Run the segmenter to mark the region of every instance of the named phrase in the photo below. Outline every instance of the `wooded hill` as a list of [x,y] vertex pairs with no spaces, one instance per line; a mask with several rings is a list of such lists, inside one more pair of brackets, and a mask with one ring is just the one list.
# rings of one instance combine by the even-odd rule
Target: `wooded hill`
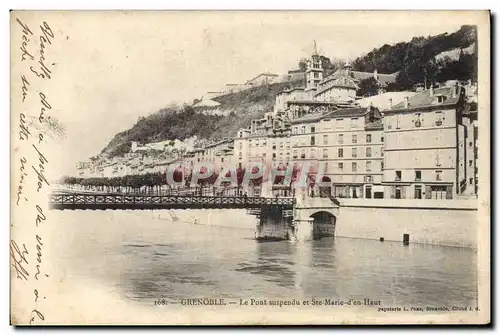
[[[376,69],[380,73],[398,73],[396,83],[388,87],[389,91],[394,91],[411,89],[414,84],[427,82],[427,85],[436,82],[442,82],[453,79],[477,81],[477,52],[474,47],[471,53],[462,52],[464,49],[477,45],[477,35],[476,26],[463,26],[452,34],[444,33],[436,36],[422,37],[416,37],[408,42],[402,42],[392,45],[386,44],[379,48],[374,49],[365,55],[356,59],[352,64],[354,70],[372,72]],[[447,56],[438,58],[438,55],[454,49],[458,55],[458,60]]]
[[[261,118],[265,112],[272,110],[276,95],[286,88],[305,86],[304,80],[290,83],[279,83],[262,86],[215,98],[221,104],[220,109],[231,112],[228,116],[213,116],[196,113],[189,105],[175,108],[166,108],[146,117],[141,117],[131,129],[118,133],[100,153],[113,157],[130,151],[130,141],[153,142],[171,139],[185,139],[195,135],[203,139],[218,139],[234,136],[238,129],[248,127],[252,119]],[[388,92],[412,89],[414,85],[418,83],[430,85],[435,82],[442,82],[450,79],[469,80],[477,81],[477,53],[474,47],[471,52],[463,52],[476,44],[476,26],[463,26],[455,33],[424,37],[416,37],[408,42],[403,42],[392,45],[386,44],[353,61],[353,70],[372,72],[377,69],[379,73],[398,73],[396,82],[387,87]],[[342,66],[341,61],[323,56],[322,61],[326,76]],[[363,95],[377,94],[377,89],[369,86],[374,83],[361,83],[368,86],[363,91]],[[459,57],[438,56],[450,51],[456,51]],[[297,66],[305,71],[305,61],[301,60]]]
[[199,138],[213,140],[234,136],[239,129],[248,127],[252,119],[264,117],[264,113],[272,110],[275,102],[276,95],[285,89],[304,86],[304,81],[278,83],[256,87],[243,91],[218,97],[213,99],[220,103],[220,109],[229,111],[229,116],[215,116],[196,113],[192,107],[188,105],[163,109],[146,117],[140,117],[135,125],[128,130],[118,133],[101,152],[109,157],[121,155],[130,151],[131,140],[144,143],[155,142],[171,139],[178,139],[183,140],[195,135]]

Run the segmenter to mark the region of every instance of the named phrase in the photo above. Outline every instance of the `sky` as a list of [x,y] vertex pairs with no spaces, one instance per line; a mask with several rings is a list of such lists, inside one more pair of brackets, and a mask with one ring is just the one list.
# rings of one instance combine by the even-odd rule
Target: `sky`
[[209,91],[218,90],[227,83],[243,83],[262,72],[284,73],[297,67],[300,59],[311,54],[315,39],[320,53],[329,57],[352,60],[379,46],[410,40],[413,36],[425,36],[456,31],[464,22],[461,18],[441,16],[440,20],[424,20],[420,17],[397,16],[391,19],[367,13],[299,12],[203,12],[80,12],[56,14],[47,12],[46,19],[56,31],[56,37],[47,56],[55,61],[54,78],[52,85],[54,114],[65,126],[67,137],[61,148],[66,156],[67,167],[74,167],[75,162],[98,154],[117,132],[130,128],[140,116],[146,116],[173,102],[189,102]]

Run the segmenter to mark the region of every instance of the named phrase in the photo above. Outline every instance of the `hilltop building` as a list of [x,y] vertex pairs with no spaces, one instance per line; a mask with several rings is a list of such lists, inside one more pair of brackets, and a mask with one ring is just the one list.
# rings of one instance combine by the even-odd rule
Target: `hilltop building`
[[224,110],[220,108],[220,103],[214,100],[208,99],[203,99],[192,106],[195,112],[198,113],[205,115],[221,116],[225,116],[230,114],[230,110]]
[[359,85],[362,80],[370,78],[374,78],[377,82],[380,88],[379,93],[383,93],[386,86],[390,83],[395,82],[396,74],[379,74],[376,69],[373,73],[367,72],[353,71],[350,62],[347,62],[342,69],[336,71],[317,84],[314,99],[319,100],[332,100],[348,102],[356,100],[356,92],[359,88]]
[[265,85],[273,83],[279,76],[278,74],[268,73],[260,73],[260,74],[253,78],[247,81],[245,84],[251,87]]
[[312,98],[319,84],[323,79],[323,69],[321,60],[321,56],[317,53],[316,43],[314,40],[314,48],[313,52],[311,56],[307,61],[306,80],[306,86],[305,91],[309,93]]

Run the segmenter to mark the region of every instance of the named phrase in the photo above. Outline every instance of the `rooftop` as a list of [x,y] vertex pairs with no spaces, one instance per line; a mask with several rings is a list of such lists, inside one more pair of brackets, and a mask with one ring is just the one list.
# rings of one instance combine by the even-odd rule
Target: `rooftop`
[[362,116],[369,112],[367,108],[357,107],[353,107],[355,108],[349,108],[341,109],[331,112],[330,112],[328,116],[335,117],[359,116]]
[[324,92],[331,89],[331,88],[338,87],[343,88],[352,89],[356,90],[358,87],[354,82],[350,81],[351,82],[342,83],[334,82],[331,84],[319,90],[315,93],[315,96],[319,95]]
[[334,106],[338,104],[337,102],[326,101],[310,100],[292,100],[285,102],[290,105],[291,104],[297,104],[302,105],[306,104],[319,105],[330,105]]
[[205,149],[210,148],[212,148],[219,145],[232,142],[232,140],[230,139],[226,139],[224,140],[219,141],[209,144],[205,145]]
[[347,108],[324,112],[325,113],[320,113],[310,114],[300,118],[292,120],[292,124],[317,121],[324,118],[330,117],[334,118],[337,117],[358,116],[362,116],[369,112],[366,108],[354,107],[356,108]]
[[390,103],[389,99],[392,99],[392,104],[393,106],[403,101],[406,96],[411,97],[418,93],[405,90],[404,92],[388,92],[381,94],[369,97],[367,97],[357,100],[357,103],[362,107],[367,107],[371,105],[380,109],[381,110],[385,110],[390,108]]
[[[417,93],[409,98],[409,108],[418,108],[427,106],[431,106],[443,104],[456,104],[460,98],[460,94],[454,94],[453,91],[457,88],[453,87],[443,87],[439,88],[434,88],[432,94],[431,93],[432,89],[425,90]],[[394,110],[405,109],[405,102],[403,101],[392,107],[391,111]],[[440,103],[437,98],[437,97],[441,96],[446,99]]]
[[[349,71],[350,77],[355,79],[355,80],[359,81],[375,76],[374,72]],[[383,84],[388,84],[392,82],[395,82],[397,73],[387,74],[377,73],[377,77],[379,82]],[[327,82],[338,78],[347,75],[347,71],[344,69],[339,69],[329,76],[324,79],[323,82]]]
[[[378,81],[384,84],[388,84],[396,81],[396,74],[385,74],[377,73]],[[374,73],[373,72],[369,72],[351,71],[354,77],[355,78],[359,80],[368,79],[366,78],[374,77]]]

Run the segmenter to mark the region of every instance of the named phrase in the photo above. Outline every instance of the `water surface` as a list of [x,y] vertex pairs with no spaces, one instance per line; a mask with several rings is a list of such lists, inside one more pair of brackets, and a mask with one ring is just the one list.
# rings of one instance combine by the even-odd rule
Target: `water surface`
[[[228,210],[209,213],[197,211],[180,211],[174,216],[180,220],[174,223],[166,212],[112,211],[74,211],[52,212],[59,222],[64,223],[60,230],[61,258],[71,275],[101,281],[127,299],[150,305],[153,299],[163,298],[172,301],[193,297],[240,298],[280,298],[293,299],[320,298],[359,299],[367,298],[381,300],[384,305],[438,306],[475,305],[477,297],[476,286],[476,252],[470,249],[412,244],[404,247],[401,243],[345,238],[325,238],[321,240],[302,243],[278,242],[257,242],[254,238],[255,218]],[[193,224],[193,217],[197,217],[197,224]]]

